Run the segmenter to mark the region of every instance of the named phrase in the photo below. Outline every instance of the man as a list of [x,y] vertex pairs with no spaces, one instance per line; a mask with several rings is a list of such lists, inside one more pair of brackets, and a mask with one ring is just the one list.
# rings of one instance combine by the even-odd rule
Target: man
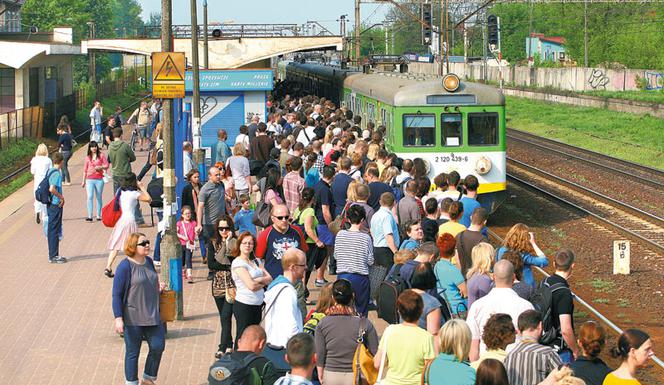
[[301,157],[292,156],[289,161],[291,170],[283,179],[282,185],[283,189],[285,202],[289,212],[292,214],[299,205],[300,195],[305,185],[305,180],[300,174],[303,164]]
[[[208,181],[202,186],[198,195],[197,217],[198,221],[195,231],[202,236],[206,249],[206,255],[213,258],[215,254],[212,239],[215,237],[216,225],[225,213],[225,190],[222,182],[220,169],[216,167],[211,167],[208,172]],[[212,274],[211,270],[208,274],[208,280],[212,279]]]
[[[334,242],[334,236],[328,226],[334,220],[333,213],[335,213],[335,200],[332,193],[331,184],[335,174],[334,168],[330,166],[324,166],[322,172],[322,178],[318,181],[314,187],[315,197],[315,213],[318,223],[316,230],[319,240],[322,241],[327,249],[327,254],[329,258],[330,274],[336,274],[336,265],[333,254]],[[318,270],[317,278],[314,283],[318,287],[322,287],[326,282],[324,278],[325,266],[324,262]]]
[[156,128],[157,124],[162,120],[163,111],[161,107],[161,99],[157,98],[153,98],[150,107],[150,113],[152,117],[151,122],[148,129],[147,136],[148,139],[152,137],[153,133]]
[[381,196],[385,193],[389,192],[393,196],[391,187],[385,183],[380,181],[378,169],[374,167],[369,167],[365,172],[365,179],[368,183],[370,191],[370,194],[367,203],[370,206],[375,210],[373,211],[378,211],[381,207],[379,200]]
[[267,128],[266,124],[261,122],[257,127],[256,136],[253,141],[250,142],[250,151],[252,159],[260,161],[264,163],[270,159],[270,152],[274,147],[274,141],[271,137],[267,135]]
[[351,158],[343,157],[339,161],[339,171],[334,178],[331,185],[331,190],[333,197],[335,209],[334,214],[335,218],[340,215],[347,203],[347,193],[348,187],[353,179],[349,174],[352,164]]
[[283,126],[285,136],[286,135],[290,135],[293,131],[295,127],[296,123],[296,116],[294,113],[290,113],[286,115],[286,122]]
[[427,262],[431,263],[438,260],[439,250],[435,242],[424,242],[416,250],[417,254],[416,258],[408,261],[404,263],[399,272],[400,277],[409,283],[415,270],[421,263]]
[[[109,147],[113,140],[113,131],[116,126],[116,119],[112,117],[108,119],[107,124],[102,133],[102,137],[103,143],[98,143],[100,147]],[[120,127],[120,125],[117,126]]]
[[426,216],[422,218],[421,224],[424,234],[423,242],[435,242],[437,238],[438,229],[440,224],[439,219],[439,208],[437,200],[433,197],[429,197],[424,203],[425,213],[426,211]]
[[509,352],[503,363],[507,372],[510,384],[531,385],[539,384],[544,381],[548,374],[557,368],[562,362],[559,357],[551,347],[541,345],[537,342],[542,333],[542,317],[540,313],[534,310],[527,310],[518,316],[518,328],[521,338]]
[[390,192],[384,192],[380,197],[380,209],[376,211],[371,220],[370,227],[374,249],[374,264],[371,269],[371,275],[377,279],[372,279],[371,296],[375,298],[377,294],[378,284],[383,280],[394,263],[393,256],[398,250],[398,246],[400,241],[397,223],[392,214],[392,209],[394,205],[394,195]]
[[228,358],[234,361],[243,362],[248,362],[247,371],[250,377],[244,380],[257,378],[261,381],[260,383],[264,385],[270,385],[277,381],[279,377],[273,363],[261,355],[266,345],[266,334],[262,327],[255,325],[249,325],[243,332],[237,343],[236,350],[230,353],[219,361],[215,362],[210,371],[211,375],[219,370],[222,370],[224,362],[228,362]]
[[446,179],[448,186],[447,190],[441,194],[441,198],[450,198],[454,201],[458,201],[462,195],[460,191],[459,192],[458,187],[460,180],[460,176],[458,172],[453,171],[448,174]]
[[291,372],[277,380],[274,385],[314,385],[311,381],[312,374],[317,362],[314,339],[309,333],[299,333],[291,338],[288,342],[287,347],[286,359],[291,367]]
[[217,140],[215,155],[216,153],[215,162],[219,162],[226,164],[227,158],[231,156],[231,151],[226,141],[228,137],[227,132],[223,129],[219,129],[217,135],[218,133],[218,142]]
[[573,316],[574,310],[573,297],[569,285],[568,280],[572,274],[574,263],[574,255],[572,251],[568,249],[562,249],[556,253],[553,259],[554,261],[555,273],[544,280],[542,284],[548,286],[552,292],[551,316],[556,333],[556,338],[551,347],[555,349],[564,363],[571,363],[579,353],[573,326]]
[[368,185],[359,183],[354,186],[356,197],[356,201],[351,204],[354,205],[358,205],[364,208],[366,216],[365,220],[361,223],[360,230],[368,234],[370,231],[369,227],[373,216],[376,211],[366,203],[370,195],[370,191]]
[[486,225],[488,214],[486,210],[480,206],[475,209],[472,213],[470,226],[456,236],[456,248],[462,274],[465,278],[467,272],[472,266],[472,248],[481,242],[489,242],[486,236],[482,234],[482,230]]
[[[113,193],[115,193],[120,187],[125,178],[131,171],[131,162],[135,161],[136,157],[132,149],[126,142],[122,141],[122,137],[123,131],[121,127],[115,127],[113,130],[113,141],[109,146],[108,159],[111,164],[111,167],[113,179]],[[141,225],[145,223],[140,210],[140,203],[135,206],[134,214],[137,225]]]
[[254,139],[255,139],[258,126],[260,119],[259,115],[253,115],[251,119],[251,122],[248,127],[248,135],[250,143],[250,146]]
[[311,144],[313,152],[317,155],[317,159],[315,163],[314,168],[318,169],[319,174],[322,174],[323,170],[324,165],[325,167],[324,161],[324,157],[322,154],[322,142],[319,140],[315,140],[311,142]]
[[314,133],[315,127],[315,119],[307,119],[306,124],[308,125],[301,130],[296,138],[296,141],[302,143],[305,147],[309,145],[311,141],[315,140],[316,136],[315,131]]
[[325,155],[324,162],[325,165],[330,165],[332,161],[331,158],[332,154],[336,151],[342,154],[344,153],[344,145],[343,141],[339,138],[334,138],[332,141],[332,149]]
[[420,210],[418,200],[415,195],[417,188],[417,183],[415,180],[411,180],[406,183],[404,190],[405,195],[397,204],[397,219],[400,226],[404,227],[407,222],[418,221],[421,219]]
[[476,176],[469,174],[464,179],[464,185],[466,190],[466,194],[462,196],[460,202],[463,204],[464,210],[463,214],[459,222],[460,223],[467,227],[469,227],[471,223],[471,215],[476,209],[482,206],[477,200],[477,193],[479,186],[479,182]]
[[[494,278],[495,286],[488,294],[474,302],[469,309],[467,317],[467,323],[471,331],[472,339],[470,354],[470,361],[476,361],[486,348],[482,340],[482,332],[487,321],[494,313],[504,313],[510,315],[513,321],[517,320],[520,314],[527,310],[532,310],[534,305],[518,296],[512,287],[515,278],[514,267],[511,262],[504,260],[499,260],[494,266]],[[519,326],[514,324],[515,328]]]
[[187,175],[190,170],[196,168],[196,164],[194,162],[192,157],[193,147],[191,143],[186,140],[183,144],[183,175]]
[[273,224],[260,232],[257,238],[257,244],[255,253],[258,258],[262,258],[265,262],[265,267],[272,277],[276,277],[284,272],[282,265],[282,259],[288,249],[300,249],[306,252],[307,248],[303,234],[298,228],[290,225],[289,218],[289,213],[287,208],[284,204],[273,205],[271,212],[271,217]]
[[320,116],[321,116],[322,107],[320,104],[316,104],[314,107],[314,111],[311,115],[311,118],[315,120]]
[[306,271],[306,256],[304,252],[296,248],[289,248],[284,253],[280,261],[283,273],[277,276],[270,284],[265,294],[265,325],[267,337],[267,343],[276,347],[284,347],[293,335],[302,332],[303,325],[302,316],[298,304],[297,290],[294,286],[296,282],[301,282]]
[[89,113],[91,128],[91,139],[99,143],[102,142],[102,136],[101,138],[102,128],[102,107],[100,101],[95,101],[93,107]]
[[137,108],[127,120],[127,124],[131,124],[132,120],[136,117],[136,122],[137,124],[136,129],[139,135],[140,141],[140,151],[143,151],[144,147],[147,143],[147,134],[148,128],[151,123],[151,119],[152,115],[146,101],[141,101],[139,108]]
[[61,169],[64,159],[61,153],[57,152],[52,155],[53,167],[47,171],[49,187],[49,191],[51,194],[51,200],[47,207],[48,218],[47,235],[49,254],[49,263],[63,264],[67,262],[66,258],[59,255],[59,244],[62,231],[62,216],[65,199],[62,193],[62,176]]

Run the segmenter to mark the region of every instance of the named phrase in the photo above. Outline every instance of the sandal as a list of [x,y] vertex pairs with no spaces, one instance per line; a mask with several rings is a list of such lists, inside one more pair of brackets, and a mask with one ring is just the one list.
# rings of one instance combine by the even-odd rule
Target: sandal
[[114,274],[111,269],[107,268],[105,269],[104,270],[104,275],[105,275],[109,278],[113,278],[114,276]]

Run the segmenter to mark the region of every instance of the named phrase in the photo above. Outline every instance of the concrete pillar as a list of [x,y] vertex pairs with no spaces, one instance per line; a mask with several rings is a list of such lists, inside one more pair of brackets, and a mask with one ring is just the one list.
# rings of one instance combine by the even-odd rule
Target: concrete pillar
[[15,76],[14,83],[14,94],[15,104],[14,108],[19,109],[24,107],[24,90],[23,86],[24,76],[23,68],[19,68],[14,71]]

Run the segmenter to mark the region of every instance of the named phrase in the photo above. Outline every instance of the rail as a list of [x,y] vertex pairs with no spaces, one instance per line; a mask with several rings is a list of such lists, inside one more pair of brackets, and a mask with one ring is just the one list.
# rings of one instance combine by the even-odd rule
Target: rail
[[[602,314],[579,296],[572,291],[573,296],[574,300],[591,313],[598,319],[605,324],[615,332],[619,335],[623,333],[623,330],[609,319]],[[654,354],[651,358],[660,369],[664,370],[664,362]],[[541,268],[537,266],[532,266],[540,273],[547,278],[551,275]],[[497,234],[494,231],[490,230],[489,231],[490,236],[496,239],[502,243],[503,239]]]

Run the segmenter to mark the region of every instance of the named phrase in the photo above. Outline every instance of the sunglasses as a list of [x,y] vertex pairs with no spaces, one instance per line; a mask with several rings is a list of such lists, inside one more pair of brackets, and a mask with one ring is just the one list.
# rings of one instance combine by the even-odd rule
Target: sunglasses
[[290,217],[288,215],[284,216],[279,216],[273,215],[274,218],[281,220],[286,220]]
[[230,227],[219,227],[219,231],[226,231],[230,230]]
[[137,242],[137,246],[140,246],[145,247],[150,245],[150,241],[149,240],[145,240],[145,241],[138,243]]

